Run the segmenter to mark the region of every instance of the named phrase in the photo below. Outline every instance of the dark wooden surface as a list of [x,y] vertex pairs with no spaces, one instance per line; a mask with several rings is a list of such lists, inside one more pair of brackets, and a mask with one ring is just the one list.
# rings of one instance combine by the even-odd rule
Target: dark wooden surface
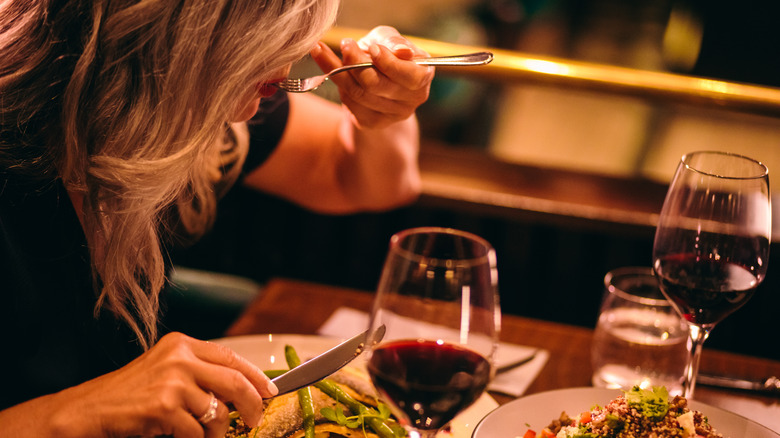
[[[277,278],[270,281],[261,293],[227,331],[225,335],[232,336],[267,333],[314,334],[338,307],[349,307],[368,312],[374,295],[365,291],[288,279]],[[581,327],[517,316],[505,315],[502,321],[502,341],[542,348],[550,351],[550,358],[528,390],[528,394],[563,388],[589,386],[592,372],[590,364],[590,345],[592,338],[592,330]],[[736,412],[776,430],[780,429],[780,397],[770,397],[698,386],[696,400]],[[751,378],[762,378],[772,375],[780,376],[780,362],[766,359],[705,349],[701,366],[702,372]],[[501,404],[512,399],[494,393],[494,397]]]

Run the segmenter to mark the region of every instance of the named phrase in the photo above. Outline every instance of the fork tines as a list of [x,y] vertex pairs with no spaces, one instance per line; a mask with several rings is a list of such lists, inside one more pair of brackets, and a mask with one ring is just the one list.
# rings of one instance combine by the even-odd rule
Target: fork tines
[[302,89],[302,83],[301,79],[295,78],[289,78],[274,84],[278,87],[286,91],[293,92],[300,92]]

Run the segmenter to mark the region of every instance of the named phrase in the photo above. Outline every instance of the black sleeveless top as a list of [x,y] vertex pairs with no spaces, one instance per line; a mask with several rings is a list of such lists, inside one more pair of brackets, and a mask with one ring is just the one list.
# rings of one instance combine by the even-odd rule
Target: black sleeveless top
[[[0,347],[0,410],[30,399],[71,387],[121,367],[139,355],[142,351],[133,332],[108,310],[95,317],[93,312],[96,301],[86,241],[82,228],[64,186],[59,179],[38,187],[24,186],[13,179],[13,175],[0,173],[0,335],[3,341]],[[248,123],[250,139],[249,151],[243,164],[245,172],[262,164],[278,144],[286,125],[289,106],[285,93],[276,93],[273,98],[263,101],[257,115]]]

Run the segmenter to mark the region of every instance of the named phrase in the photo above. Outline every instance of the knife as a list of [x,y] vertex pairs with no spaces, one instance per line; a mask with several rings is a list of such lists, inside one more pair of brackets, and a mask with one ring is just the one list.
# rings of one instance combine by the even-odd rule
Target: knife
[[[277,377],[272,379],[279,391],[277,396],[294,391],[317,382],[329,376],[349,363],[365,350],[370,329],[347,340],[325,352],[307,361]],[[377,343],[383,338],[386,326],[382,325],[376,329],[371,338],[371,343]]]
[[734,389],[757,392],[776,395],[780,395],[780,379],[773,376],[763,380],[751,380],[729,377],[716,376],[701,374],[696,379],[697,384],[715,387]]

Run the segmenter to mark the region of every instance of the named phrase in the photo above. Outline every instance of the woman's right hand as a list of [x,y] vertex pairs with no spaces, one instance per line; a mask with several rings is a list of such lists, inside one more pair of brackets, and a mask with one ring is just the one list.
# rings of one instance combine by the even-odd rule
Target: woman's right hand
[[[263,415],[263,398],[272,397],[278,390],[259,369],[226,347],[213,343],[197,340],[178,333],[172,333],[164,337],[151,349],[127,365],[113,372],[60,392],[14,407],[0,414],[25,415],[25,406],[47,417],[44,422],[51,421],[56,432],[53,436],[148,436],[167,435],[177,437],[223,437],[229,425],[227,402],[235,406],[247,424],[253,426],[259,424]],[[210,407],[212,392],[218,400],[216,418],[203,425],[197,421]],[[49,406],[48,413],[43,409],[35,409],[36,400]],[[14,415],[0,415],[5,420]]]

